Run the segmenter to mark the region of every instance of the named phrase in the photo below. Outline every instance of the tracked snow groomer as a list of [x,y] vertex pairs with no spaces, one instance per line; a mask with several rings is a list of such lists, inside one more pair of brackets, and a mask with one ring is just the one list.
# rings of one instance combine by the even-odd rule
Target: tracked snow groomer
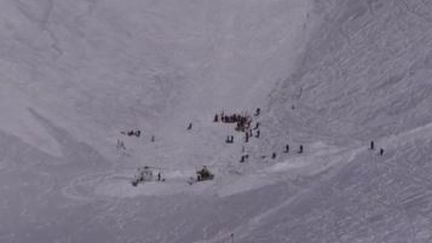
[[215,177],[214,176],[208,169],[207,166],[203,166],[203,168],[202,169],[197,171],[196,174],[197,172],[197,181],[202,181],[211,180]]
[[205,181],[214,179],[214,174],[211,173],[207,167],[208,166],[203,166],[203,168],[197,171],[196,172],[197,175],[195,179],[194,177],[189,178],[188,183],[191,185],[197,182]]
[[137,168],[138,172],[135,176],[131,183],[132,183],[132,185],[136,187],[140,182],[151,181],[153,181],[153,171],[149,166],[145,166],[142,168]]

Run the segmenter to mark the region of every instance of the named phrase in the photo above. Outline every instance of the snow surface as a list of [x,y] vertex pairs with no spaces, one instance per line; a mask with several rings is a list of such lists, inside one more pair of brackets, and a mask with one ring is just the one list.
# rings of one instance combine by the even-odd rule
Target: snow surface
[[[432,2],[421,0],[186,0],[133,0],[125,1],[103,0],[2,0],[0,4],[0,197],[0,242],[186,242],[432,242],[432,80]],[[213,115],[220,113],[249,113],[260,126],[261,136],[244,144],[242,134],[234,131],[234,125],[213,123]],[[165,182],[145,182],[134,188],[130,183],[139,167],[150,166],[165,178]],[[215,174],[214,180],[188,185],[188,181],[203,164]],[[132,129],[142,131],[141,137],[121,135]],[[235,135],[235,144],[224,143],[226,135]],[[246,163],[238,163],[242,154],[249,154]],[[368,149],[370,140],[375,140],[376,150]],[[252,115],[258,106],[262,111],[258,117]],[[290,153],[282,153],[286,144],[290,145]],[[123,142],[126,149],[118,147],[116,142]],[[296,153],[301,143],[305,152]],[[382,157],[377,153],[380,148],[385,149]],[[185,129],[191,121],[192,130]]]

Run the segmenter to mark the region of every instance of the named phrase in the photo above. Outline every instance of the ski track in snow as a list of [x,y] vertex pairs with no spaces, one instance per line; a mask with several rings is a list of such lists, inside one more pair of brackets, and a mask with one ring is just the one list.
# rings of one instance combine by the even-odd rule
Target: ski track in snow
[[[202,188],[197,191],[195,186],[190,186],[186,183],[188,178],[194,175],[195,168],[190,168],[182,171],[176,170],[166,173],[167,181],[163,183],[149,182],[143,184],[136,187],[131,187],[130,182],[135,171],[131,170],[110,170],[105,172],[91,173],[82,175],[72,180],[67,186],[62,189],[63,194],[67,197],[76,200],[92,200],[96,196],[121,197],[151,196],[154,195],[171,195],[186,192],[202,193],[204,188],[215,190],[215,193],[222,197],[228,196],[255,189],[279,182],[294,175],[291,171],[302,174],[303,173],[310,175],[317,174],[333,166],[339,166],[340,163],[346,163],[353,160],[360,152],[365,151],[362,147],[346,152],[347,148],[343,148],[337,149],[333,148],[329,151],[325,146],[321,149],[312,153],[292,158],[251,174],[245,175],[234,182],[227,185],[219,182],[229,178],[230,174],[218,175],[217,180],[220,186],[216,189],[212,187],[213,182],[209,182]],[[417,139],[424,139],[429,137],[432,133],[432,123],[411,130],[376,141],[376,145],[390,150],[394,150],[402,143],[409,143]],[[325,163],[322,158],[330,155],[330,159],[326,159],[330,163]],[[87,193],[81,192],[84,188]],[[224,157],[225,153],[220,156]]]
[[[259,227],[263,220],[277,213],[278,211],[287,206],[299,197],[312,191],[316,188],[312,186],[301,191],[297,194],[292,196],[291,198],[275,207],[269,209],[264,212],[260,213],[249,220],[245,223],[231,230],[223,231],[220,232],[215,236],[209,239],[197,241],[194,243],[209,243],[226,242],[233,233],[237,241],[247,236],[252,232]],[[385,148],[397,149],[397,147],[403,144],[412,142],[417,139],[429,138],[432,134],[432,123],[428,124],[400,134],[381,139],[378,144],[383,146]],[[366,144],[364,147],[357,148],[347,152],[342,151],[336,153],[332,152],[333,158],[341,157],[339,159],[335,159],[333,166],[338,166],[340,167],[348,164],[356,158],[361,153],[369,152]],[[319,158],[313,155],[303,158],[309,162],[304,164],[301,166],[306,166],[309,164],[317,163]],[[313,184],[319,186],[322,181],[317,181]],[[288,165],[285,169],[288,173],[290,166]],[[296,168],[300,165],[292,165],[292,167]],[[270,173],[265,176],[271,177]],[[326,154],[318,153],[322,156]],[[289,162],[284,162],[284,164],[289,164]],[[319,174],[319,171],[315,172]]]
[[[85,0],[69,1],[24,1],[4,0],[2,4],[0,79],[1,142],[0,151],[1,196],[0,205],[0,242],[229,242],[232,233],[236,242],[246,241],[262,228],[291,229],[284,232],[260,232],[266,237],[280,239],[317,239],[330,242],[353,242],[356,236],[363,242],[394,242],[385,237],[402,232],[398,241],[431,242],[431,206],[430,152],[424,141],[431,143],[432,125],[430,121],[432,53],[431,42],[432,4],[422,0],[372,0],[365,2],[353,0],[305,1],[301,0],[247,1],[148,1],[134,0],[126,2]],[[252,158],[244,164],[239,164],[242,134],[233,133],[233,127],[212,123],[212,117],[215,112],[238,113],[252,110],[262,107],[262,137],[249,143],[245,151]],[[278,218],[278,214],[319,193],[320,184],[335,182],[342,184],[336,190],[346,201],[333,194],[322,203],[309,204],[328,211],[328,215],[309,213],[299,214],[293,219]],[[134,188],[130,182],[137,168],[148,164],[163,171],[166,183],[146,182]],[[190,186],[186,182],[205,163],[215,174],[215,179]],[[306,152],[300,155],[294,152],[280,154],[280,146],[286,143],[295,146],[304,142]],[[259,196],[267,185],[270,189],[272,205],[267,208]],[[142,138],[120,136],[119,131],[141,129]],[[117,138],[125,142],[125,151],[113,150]],[[228,145],[223,142],[226,135],[235,135],[236,144]],[[376,151],[368,150],[367,139],[375,137]],[[279,152],[276,160],[259,158],[275,151]],[[329,215],[329,225],[312,225]],[[191,132],[185,129],[189,122],[194,123]],[[289,185],[288,195],[279,185]],[[385,150],[384,156],[378,156],[379,147]],[[156,135],[156,142],[150,142],[151,135]],[[39,112],[44,119],[34,119]],[[399,225],[392,227],[397,216]],[[355,207],[360,212],[348,212]]]

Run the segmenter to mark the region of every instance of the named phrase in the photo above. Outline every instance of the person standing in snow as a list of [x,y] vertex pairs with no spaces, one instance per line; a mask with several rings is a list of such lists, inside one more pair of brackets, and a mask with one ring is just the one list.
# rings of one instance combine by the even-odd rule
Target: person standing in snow
[[257,130],[259,127],[260,123],[258,122],[257,122],[254,128],[254,130]]
[[380,148],[380,155],[382,156],[384,153],[384,149],[382,148]]
[[374,141],[371,141],[370,144],[370,150],[374,150]]
[[258,116],[260,115],[260,110],[261,112],[260,108],[257,108],[255,114],[253,115]]
[[140,129],[139,131],[138,129],[135,133],[136,138],[137,137],[140,137],[141,133]]
[[303,153],[303,145],[300,145],[299,150],[298,154],[299,153]]
[[187,126],[187,130],[191,130],[192,128],[192,123],[189,123],[188,128]]
[[289,153],[289,145],[288,143],[285,147],[284,153]]

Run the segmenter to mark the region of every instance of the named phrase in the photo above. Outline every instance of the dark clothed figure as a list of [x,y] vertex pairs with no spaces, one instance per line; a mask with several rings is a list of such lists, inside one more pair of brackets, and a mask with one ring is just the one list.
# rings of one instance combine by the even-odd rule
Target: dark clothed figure
[[288,143],[285,147],[285,148],[284,152],[287,153],[289,153],[289,146]]
[[299,153],[303,153],[303,145],[300,145],[299,150],[298,154]]

